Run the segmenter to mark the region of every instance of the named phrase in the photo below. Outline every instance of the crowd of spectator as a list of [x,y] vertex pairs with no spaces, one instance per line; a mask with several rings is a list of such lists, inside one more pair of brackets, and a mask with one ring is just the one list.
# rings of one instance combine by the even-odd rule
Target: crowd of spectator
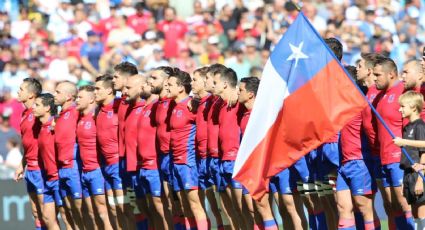
[[337,37],[344,44],[344,56],[343,60],[346,64],[355,65],[362,52],[375,52],[384,54],[394,59],[399,66],[409,59],[421,57],[420,51],[425,43],[425,0],[323,0],[311,1],[259,0],[149,0],[142,1],[128,0],[0,0],[0,157],[1,171],[6,167],[12,168],[20,158],[19,143],[19,130],[20,116],[23,108],[15,98],[20,84],[25,77],[34,77],[43,81],[43,91],[52,92],[56,82],[64,80],[75,82],[80,86],[89,83],[98,75],[112,70],[113,66],[125,60],[136,64],[141,71],[148,71],[153,68],[164,65],[176,66],[185,71],[191,72],[198,67],[218,63],[224,64],[234,69],[240,78],[248,76],[261,76],[262,69],[275,45],[297,15],[300,9],[323,37]]

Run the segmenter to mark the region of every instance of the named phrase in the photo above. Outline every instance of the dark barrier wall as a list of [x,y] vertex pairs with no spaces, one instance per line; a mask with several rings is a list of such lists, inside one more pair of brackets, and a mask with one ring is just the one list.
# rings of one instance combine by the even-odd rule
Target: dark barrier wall
[[34,223],[33,218],[31,213],[31,209],[28,196],[26,192],[25,183],[24,181],[17,183],[11,180],[0,180],[0,229],[12,229],[16,230],[21,229],[29,229],[34,228]]

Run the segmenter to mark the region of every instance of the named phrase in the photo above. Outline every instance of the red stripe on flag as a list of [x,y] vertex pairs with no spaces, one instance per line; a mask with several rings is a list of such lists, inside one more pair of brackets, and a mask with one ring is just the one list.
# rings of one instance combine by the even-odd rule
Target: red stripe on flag
[[333,60],[312,79],[285,99],[283,108],[279,113],[275,122],[262,140],[256,147],[245,162],[236,176],[235,179],[241,182],[250,192],[255,199],[259,199],[268,189],[269,177],[275,175],[281,171],[294,163],[307,153],[314,149],[334,135],[353,117],[368,105],[352,82],[341,68],[336,60]]

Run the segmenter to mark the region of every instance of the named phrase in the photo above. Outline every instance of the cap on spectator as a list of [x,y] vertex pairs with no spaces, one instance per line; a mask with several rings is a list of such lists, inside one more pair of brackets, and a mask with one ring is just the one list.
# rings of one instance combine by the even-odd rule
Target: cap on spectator
[[87,32],[87,36],[98,36],[99,34],[92,30],[91,30]]
[[144,34],[144,38],[147,40],[153,40],[157,38],[157,36],[155,32],[151,30],[149,31],[148,31]]
[[0,89],[0,95],[5,95],[3,94],[10,93],[11,92],[11,88],[7,86],[4,86],[4,87]]
[[244,30],[249,30],[253,28],[253,24],[248,22],[243,23],[241,24],[241,28]]
[[249,37],[245,39],[245,46],[249,47],[250,46],[256,47],[257,46],[257,42],[256,42],[255,38],[251,37]]
[[156,47],[158,48],[154,48],[153,51],[155,53],[162,53],[163,52],[162,48]]
[[128,42],[133,43],[133,42],[137,42],[141,41],[141,36],[137,34],[133,34],[135,35],[130,36],[128,40]]
[[297,10],[297,6],[291,1],[287,1],[284,5],[285,10],[288,10],[286,11],[291,12]]
[[13,112],[13,109],[11,107],[7,107],[3,110],[2,114],[2,118],[9,118]]
[[347,8],[345,14],[346,19],[355,21],[358,20],[360,11],[358,7],[354,6]]
[[411,6],[407,8],[407,13],[410,18],[419,18],[419,16],[420,14],[418,9],[414,6]]
[[219,42],[219,38],[216,36],[210,36],[208,39],[208,44],[218,44]]

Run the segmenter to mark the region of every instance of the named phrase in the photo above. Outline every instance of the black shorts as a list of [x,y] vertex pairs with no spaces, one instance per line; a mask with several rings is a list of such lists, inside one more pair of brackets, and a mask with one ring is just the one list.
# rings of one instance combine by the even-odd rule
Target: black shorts
[[[415,193],[415,186],[419,175],[415,172],[412,170],[405,170],[403,180],[403,194],[409,204],[417,204],[421,203],[425,201],[425,193],[421,194],[423,195],[417,196]],[[425,190],[425,182],[424,184],[424,192]]]

